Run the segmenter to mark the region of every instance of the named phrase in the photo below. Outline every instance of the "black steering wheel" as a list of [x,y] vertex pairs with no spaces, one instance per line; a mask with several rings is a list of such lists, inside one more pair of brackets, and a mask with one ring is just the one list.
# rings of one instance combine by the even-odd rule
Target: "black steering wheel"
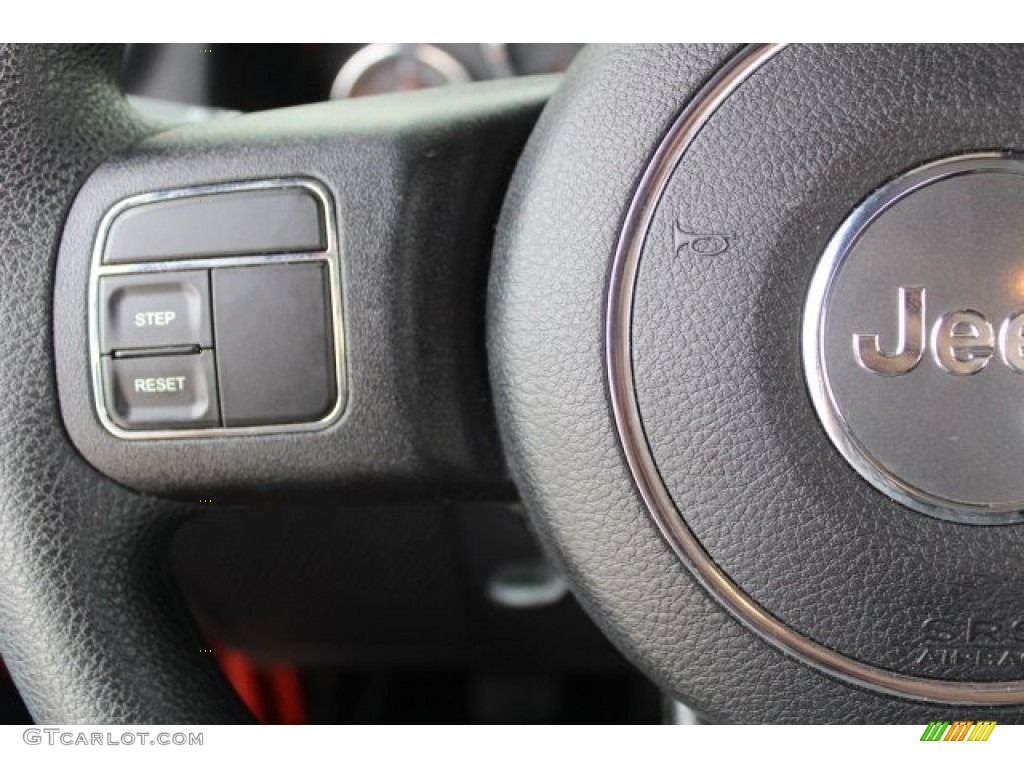
[[[0,414],[0,650],[35,719],[54,722],[236,722],[248,717],[207,656],[167,570],[165,552],[172,533],[210,497],[268,503],[286,497],[440,498],[507,488],[506,462],[541,538],[589,612],[624,653],[667,692],[716,720],[888,722],[962,718],[1014,721],[1024,712],[1024,591],[1014,573],[1024,544],[1013,470],[1021,333],[1014,320],[1017,181],[1024,51],[1015,47],[654,46],[588,47],[561,83],[544,77],[268,112],[175,129],[144,122],[115,86],[119,49],[94,46],[6,46],[0,49],[0,286]],[[109,427],[99,371],[118,357],[95,347],[96,295],[105,234],[124,201],[197,190],[212,193],[301,179],[323,191],[328,242],[336,237],[337,416],[306,428],[135,435]],[[481,287],[497,209],[504,201],[487,282],[485,370]]]

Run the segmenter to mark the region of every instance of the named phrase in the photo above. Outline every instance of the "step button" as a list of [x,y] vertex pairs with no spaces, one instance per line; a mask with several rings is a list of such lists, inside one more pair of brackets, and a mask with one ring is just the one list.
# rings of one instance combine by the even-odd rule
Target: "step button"
[[132,349],[190,345],[211,347],[212,341],[209,282],[209,273],[205,270],[166,273],[108,276],[100,278],[100,323],[101,353]]
[[176,429],[220,426],[220,418],[215,375],[214,352],[205,351],[198,354],[171,355],[155,357],[119,358],[103,358],[105,400],[110,419],[118,426],[127,430],[163,428]]

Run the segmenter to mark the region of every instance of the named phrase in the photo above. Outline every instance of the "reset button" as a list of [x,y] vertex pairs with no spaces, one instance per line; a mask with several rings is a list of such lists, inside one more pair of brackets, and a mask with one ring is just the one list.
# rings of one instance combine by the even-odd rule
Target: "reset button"
[[171,355],[158,357],[120,358],[104,358],[103,363],[105,397],[108,413],[112,421],[123,429],[208,427],[221,425],[216,389],[214,351],[205,351],[198,354]]

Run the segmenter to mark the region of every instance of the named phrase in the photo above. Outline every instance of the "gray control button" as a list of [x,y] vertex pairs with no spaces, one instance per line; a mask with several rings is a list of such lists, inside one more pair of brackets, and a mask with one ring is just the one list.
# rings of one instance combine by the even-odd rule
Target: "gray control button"
[[100,279],[100,326],[101,352],[105,354],[115,350],[189,345],[212,346],[208,271],[200,271],[104,277]]
[[103,263],[126,263],[239,254],[320,251],[326,247],[322,207],[311,191],[299,187],[214,193],[148,203],[130,208],[116,217],[107,233]]
[[212,273],[216,341],[225,426],[232,427],[317,421],[329,413],[337,400],[326,265],[322,263],[292,263],[279,265],[216,269]]
[[208,427],[220,425],[216,385],[214,352],[205,351],[198,354],[173,355],[158,357],[120,358],[104,358],[103,363],[105,398],[108,414],[113,422],[123,429]]

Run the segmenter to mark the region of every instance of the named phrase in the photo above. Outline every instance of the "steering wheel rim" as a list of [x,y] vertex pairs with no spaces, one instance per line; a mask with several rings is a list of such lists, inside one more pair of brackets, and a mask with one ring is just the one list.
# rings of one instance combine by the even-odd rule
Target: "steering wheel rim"
[[115,46],[4,45],[0,50],[0,112],[5,140],[0,155],[2,242],[0,312],[4,435],[0,448],[0,645],[7,666],[35,720],[42,722],[161,723],[248,722],[249,716],[207,656],[200,654],[202,642],[168,573],[165,555],[173,531],[193,513],[192,506],[143,496],[113,484],[86,463],[70,441],[61,423],[51,333],[55,260],[65,214],[81,182],[95,166],[155,130],[130,109],[116,85],[121,50]]

